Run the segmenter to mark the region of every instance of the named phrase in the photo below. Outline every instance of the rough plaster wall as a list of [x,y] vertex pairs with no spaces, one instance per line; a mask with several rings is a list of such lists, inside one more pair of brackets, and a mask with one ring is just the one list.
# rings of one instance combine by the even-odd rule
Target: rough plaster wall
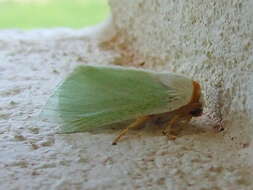
[[204,119],[189,126],[182,126],[182,130],[178,138],[174,141],[170,141],[160,133],[162,129],[152,126],[133,131],[120,143],[116,146],[111,146],[111,141],[119,131],[118,129],[102,131],[96,134],[86,133],[67,135],[55,135],[55,126],[37,121],[35,116],[39,113],[58,82],[76,65],[89,63],[108,64],[118,60],[121,55],[117,52],[100,50],[97,39],[90,35],[94,30],[83,31],[58,29],[60,30],[43,30],[27,32],[9,31],[0,31],[0,140],[0,189],[6,190],[51,189],[61,190],[78,189],[92,190],[103,189],[127,189],[169,189],[174,190],[235,189],[252,190],[252,168],[249,162],[249,148],[242,149],[224,141],[223,134],[214,132],[211,123]]
[[[168,50],[166,57],[163,48],[156,48],[161,46],[172,47],[167,38],[161,39],[164,28],[160,26],[160,34],[157,38],[158,44],[154,38],[153,28],[150,24],[150,34],[148,38],[145,32],[147,29],[141,31],[138,25],[144,27],[149,17],[157,18],[163,21],[160,13],[162,6],[166,12],[167,4],[158,7],[153,0],[154,6],[147,6],[152,1],[125,1],[121,0],[122,4],[111,1],[116,31],[111,25],[107,25],[106,35],[98,35],[105,30],[99,28],[83,30],[71,30],[65,29],[43,30],[25,32],[19,31],[0,31],[0,182],[0,189],[55,189],[59,190],[80,189],[90,190],[105,189],[138,189],[209,190],[232,189],[252,190],[253,146],[248,146],[248,140],[245,134],[250,127],[246,125],[243,134],[238,134],[236,138],[230,138],[235,134],[226,129],[224,133],[217,133],[212,129],[213,123],[208,119],[203,117],[194,121],[188,126],[177,126],[182,129],[176,141],[170,141],[161,134],[161,128],[154,126],[147,126],[139,130],[132,131],[123,141],[116,146],[111,146],[111,141],[119,131],[118,129],[106,130],[94,134],[90,133],[84,133],[68,135],[55,135],[55,126],[37,121],[35,116],[39,113],[58,82],[67,75],[70,70],[78,64],[94,63],[99,64],[119,63],[124,65],[138,63],[142,66],[157,70],[166,69],[185,73],[199,80],[205,88],[209,109],[216,111],[215,107],[221,107],[223,114],[230,120],[225,126],[240,131],[240,123],[245,124],[251,112],[252,98],[253,94],[250,75],[249,52],[239,49],[230,56],[234,56],[240,53],[245,56],[244,61],[240,60],[237,67],[230,68],[232,64],[223,57],[224,51],[231,51],[221,49],[221,57],[217,58],[209,53],[201,55],[205,48],[196,45],[196,52],[189,48],[189,53],[185,53],[186,49],[171,38],[175,47],[181,51]],[[228,107],[212,103],[208,93],[212,89],[217,89],[216,84],[221,90],[221,98]],[[233,113],[240,118],[242,113],[247,119],[241,120],[229,117]],[[102,41],[112,39],[106,49]],[[224,96],[225,90],[228,86],[232,89]],[[138,12],[140,2],[143,12]],[[121,12],[125,7],[126,11],[122,17]],[[236,75],[226,74],[227,70]],[[143,11],[153,7],[153,11]],[[119,24],[124,18],[126,23]],[[234,92],[240,87],[239,94]],[[193,1],[189,6],[197,5]],[[249,42],[248,49],[253,48]],[[193,14],[200,14],[193,10]],[[240,70],[237,74],[234,70]],[[228,102],[233,103],[230,107]],[[234,124],[229,126],[230,121]],[[133,16],[139,14],[138,18]],[[181,1],[181,6],[185,4]]]
[[239,142],[249,143],[250,139],[253,135],[252,130],[252,124],[253,98],[252,89],[253,79],[252,75],[253,67],[253,13],[252,9],[253,5],[253,0],[183,0],[179,1],[169,0],[109,0],[111,7],[115,26],[117,29],[121,44],[128,44],[128,48],[133,51],[136,57],[140,57],[147,67],[160,68],[182,73],[192,77],[201,82],[206,100],[206,112],[211,113],[218,120],[222,119],[226,127],[226,134],[225,138],[237,138]]

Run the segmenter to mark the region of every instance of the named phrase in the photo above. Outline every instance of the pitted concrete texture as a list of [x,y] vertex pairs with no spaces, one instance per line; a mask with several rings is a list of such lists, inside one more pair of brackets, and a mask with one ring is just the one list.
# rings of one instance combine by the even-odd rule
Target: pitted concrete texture
[[[170,1],[124,0],[120,1],[110,0],[112,11],[112,23],[103,27],[91,28],[83,30],[57,29],[28,31],[0,31],[0,189],[60,189],[83,189],[87,190],[108,189],[146,189],[193,190],[253,190],[253,148],[251,143],[252,133],[251,117],[252,113],[252,39],[252,1],[224,1]],[[40,122],[36,118],[56,86],[77,64],[120,64],[124,66],[135,66],[157,70],[167,70],[185,74],[197,80],[202,84],[206,102],[205,113],[214,113],[214,121],[205,116],[194,120],[188,125],[177,126],[181,131],[175,141],[170,141],[161,134],[162,129],[158,126],[148,125],[140,129],[131,131],[117,146],[112,146],[111,142],[122,126],[100,131],[99,133],[82,133],[67,135],[55,134],[56,125]],[[216,120],[222,119],[225,130],[219,133],[213,128],[216,124]]]
[[[213,0],[192,0],[188,1],[158,0],[151,1],[139,0],[124,0],[120,1],[114,0],[108,0],[111,6],[113,22],[118,34],[116,40],[120,45],[118,49],[123,46],[132,52],[132,57],[137,57],[141,64],[145,63],[146,67],[158,67],[190,76],[201,83],[205,95],[206,105],[206,110],[219,120],[221,120],[231,129],[227,132],[229,137],[237,137],[242,141],[249,142],[253,134],[252,120],[253,106],[252,102],[253,96],[252,89],[253,79],[252,75],[253,69],[253,21],[252,0],[223,0],[219,1]],[[230,125],[239,120],[241,125]]]
[[119,131],[118,129],[96,133],[85,133],[66,135],[56,135],[54,125],[37,122],[35,116],[39,113],[58,82],[62,80],[75,65],[88,63],[107,64],[114,62],[120,56],[117,52],[101,50],[96,41],[88,38],[85,31],[57,30],[32,31],[28,32],[4,31],[0,33],[1,80],[0,139],[0,189],[7,189],[195,189],[252,189],[252,168],[250,164],[247,145],[232,143],[238,139],[227,141],[223,140],[226,133],[216,133],[212,128],[212,123],[204,118],[198,119],[189,126],[183,128],[178,138],[174,141],[170,141],[162,135],[159,127],[152,126],[133,131],[120,143],[116,146],[111,146],[111,141]]

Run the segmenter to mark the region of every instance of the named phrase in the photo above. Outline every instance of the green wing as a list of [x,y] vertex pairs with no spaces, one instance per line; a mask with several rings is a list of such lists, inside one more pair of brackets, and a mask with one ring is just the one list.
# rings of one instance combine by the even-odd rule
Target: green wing
[[174,90],[161,83],[157,77],[151,72],[133,69],[125,69],[114,67],[106,67],[85,65],[87,66],[78,66],[65,80],[56,90],[54,94],[50,99],[44,110],[43,115],[47,117],[62,123],[62,132],[66,133],[86,131],[92,128],[95,128],[118,122],[136,118],[145,115],[166,112],[168,103],[173,96],[168,96],[168,90]]

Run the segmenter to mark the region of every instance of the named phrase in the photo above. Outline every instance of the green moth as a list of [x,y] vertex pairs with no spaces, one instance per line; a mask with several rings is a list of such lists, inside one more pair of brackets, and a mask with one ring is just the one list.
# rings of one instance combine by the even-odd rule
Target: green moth
[[[123,135],[127,133],[128,129],[136,127],[150,120],[154,120],[159,116],[174,113],[167,126],[171,126],[181,120],[185,120],[190,121],[191,117],[196,117],[202,114],[203,101],[201,93],[200,85],[196,82],[184,76],[173,73],[165,72],[153,72],[148,70],[107,66],[81,65],[76,68],[57,88],[54,93],[50,98],[43,112],[44,117],[50,118],[57,122],[61,123],[61,132],[66,133],[83,132],[127,120],[136,119],[133,123],[123,130],[113,142],[115,145]],[[163,132],[169,136],[168,128]]]

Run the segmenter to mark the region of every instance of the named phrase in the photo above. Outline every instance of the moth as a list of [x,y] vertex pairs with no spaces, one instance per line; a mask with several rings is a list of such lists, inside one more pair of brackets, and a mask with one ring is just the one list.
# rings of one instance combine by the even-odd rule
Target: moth
[[160,116],[169,116],[173,112],[173,117],[167,122],[163,134],[169,135],[169,128],[178,122],[184,120],[189,121],[194,117],[202,116],[204,102],[199,83],[181,75],[169,72],[155,72],[147,70],[121,67],[109,66],[82,65],[75,68],[73,72],[57,87],[54,93],[50,98],[43,112],[43,115],[56,121],[61,123],[61,132],[66,133],[83,132],[119,122],[136,119],[128,126],[113,140],[112,144],[116,144],[130,129],[135,128],[149,121],[156,119]]

